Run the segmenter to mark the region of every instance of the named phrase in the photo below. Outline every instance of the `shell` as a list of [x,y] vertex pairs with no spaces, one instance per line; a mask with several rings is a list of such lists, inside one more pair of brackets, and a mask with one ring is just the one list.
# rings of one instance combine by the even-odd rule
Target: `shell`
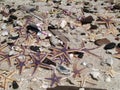
[[56,68],[59,72],[63,74],[68,75],[71,73],[71,70],[66,67],[62,65],[58,65]]
[[108,75],[105,79],[106,82],[111,82],[111,77],[109,76]]
[[96,80],[98,80],[98,79],[100,76],[100,72],[96,70],[95,70],[91,72],[90,73],[91,77]]
[[2,31],[1,35],[4,36],[8,36],[8,34],[9,34],[7,30],[3,31]]
[[105,61],[105,63],[111,66],[113,65],[113,58],[111,57],[112,58],[107,58]]
[[60,26],[62,28],[63,28],[67,25],[67,21],[66,20],[62,20]]

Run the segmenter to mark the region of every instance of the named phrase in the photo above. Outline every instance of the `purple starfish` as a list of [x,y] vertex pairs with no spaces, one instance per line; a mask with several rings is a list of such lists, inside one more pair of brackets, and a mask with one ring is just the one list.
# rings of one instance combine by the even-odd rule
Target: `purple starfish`
[[25,66],[25,62],[27,61],[20,61],[20,59],[16,58],[18,64],[17,65],[18,69],[19,67],[19,74],[21,75],[23,67]]
[[58,84],[60,81],[62,77],[55,76],[57,75],[54,73],[53,74],[51,77],[52,78],[46,78],[44,79],[51,80],[51,85],[50,83],[51,88],[54,84]]
[[[46,58],[48,55],[49,54],[44,54],[43,57],[41,53],[38,58],[38,54],[37,56],[33,54],[34,55],[30,54],[31,57],[33,61],[32,65],[34,68],[32,75],[33,75],[39,66],[43,68],[50,69],[52,68],[48,65],[42,62],[46,59]],[[42,57],[41,58],[41,56],[42,56]]]

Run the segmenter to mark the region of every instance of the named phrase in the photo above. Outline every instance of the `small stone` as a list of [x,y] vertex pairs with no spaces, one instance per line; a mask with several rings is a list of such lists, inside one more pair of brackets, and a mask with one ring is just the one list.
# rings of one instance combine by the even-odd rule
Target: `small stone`
[[96,25],[92,25],[92,23],[90,29],[97,29],[99,27]]
[[7,30],[3,30],[5,31],[2,31],[1,35],[4,36],[8,36],[8,34],[9,34]]
[[67,25],[67,21],[66,20],[62,20],[60,26],[62,28],[63,28]]
[[83,18],[80,20],[82,24],[85,24],[92,23],[92,21],[94,21],[93,17],[92,16],[88,16],[84,18]]
[[98,71],[92,71],[90,74],[93,79],[98,80],[98,79],[100,76],[100,72]]
[[48,65],[51,65],[56,66],[56,63],[47,58],[42,62]]
[[107,44],[104,46],[105,51],[106,50],[115,48],[116,44],[117,43],[112,42]]
[[111,82],[111,77],[109,76],[108,75],[105,79],[106,82]]
[[16,81],[13,81],[12,84],[13,89],[15,89],[19,88],[19,86]]
[[30,46],[30,48],[31,50],[36,52],[40,51],[40,47],[38,46]]
[[107,64],[110,66],[114,65],[113,64],[113,58],[112,57],[105,60],[106,65]]
[[50,43],[55,46],[60,44],[60,40],[58,40],[55,36],[51,36],[50,39]]
[[107,38],[104,38],[100,39],[95,40],[95,42],[94,43],[99,46],[103,46],[102,45],[110,43],[110,39],[109,41]]
[[82,58],[84,55],[84,53],[82,52],[77,52],[73,53],[78,55],[78,58]]

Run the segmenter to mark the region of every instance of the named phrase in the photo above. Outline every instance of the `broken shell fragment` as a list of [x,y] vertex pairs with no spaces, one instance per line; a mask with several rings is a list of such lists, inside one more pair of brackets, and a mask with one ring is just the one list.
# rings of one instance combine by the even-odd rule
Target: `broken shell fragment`
[[110,66],[114,65],[113,64],[113,58],[112,57],[105,60],[106,65],[107,64]]
[[112,77],[108,76],[106,77],[105,78],[106,83],[107,82],[111,82],[111,78]]
[[56,68],[59,72],[63,74],[68,75],[71,73],[71,70],[66,67],[62,65],[58,65]]

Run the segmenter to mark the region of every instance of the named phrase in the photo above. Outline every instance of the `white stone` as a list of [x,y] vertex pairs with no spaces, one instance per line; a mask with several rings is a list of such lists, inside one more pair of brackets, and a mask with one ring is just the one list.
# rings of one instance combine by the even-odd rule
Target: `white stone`
[[2,31],[1,35],[3,36],[7,36],[9,34],[7,30],[3,31]]
[[100,76],[100,72],[98,71],[93,71],[90,73],[94,79],[98,79]]
[[106,82],[111,82],[111,77],[109,76],[108,75],[105,79]]
[[62,20],[61,24],[60,25],[61,28],[63,28],[67,25],[67,21],[66,20]]

